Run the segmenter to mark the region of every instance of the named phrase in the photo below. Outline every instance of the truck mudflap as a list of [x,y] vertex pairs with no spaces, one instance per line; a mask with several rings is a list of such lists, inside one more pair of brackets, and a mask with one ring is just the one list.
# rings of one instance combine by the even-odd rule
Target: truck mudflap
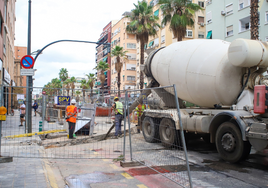
[[268,149],[268,125],[264,123],[260,122],[251,122],[253,123],[249,123],[249,125],[247,128],[246,132],[246,136],[250,142],[251,144],[255,149],[255,150],[260,151],[264,149]]

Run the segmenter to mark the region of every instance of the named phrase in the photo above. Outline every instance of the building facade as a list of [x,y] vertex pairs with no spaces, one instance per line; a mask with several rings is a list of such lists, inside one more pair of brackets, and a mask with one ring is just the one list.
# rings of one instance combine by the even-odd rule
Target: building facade
[[[20,75],[20,71],[22,68],[21,64],[20,63],[23,56],[27,55],[27,47],[15,46],[14,49],[15,56],[14,71],[14,81],[16,84],[16,86],[22,86],[26,87],[26,76],[22,76]],[[21,89],[19,88],[14,88],[18,91],[15,91],[15,93],[22,93],[26,95],[26,88]],[[22,90],[24,91],[21,91]]]
[[[110,53],[110,46],[108,45],[102,44],[98,44],[96,48],[96,64],[98,64],[101,60],[108,63],[109,65],[110,68],[111,66],[111,59],[109,55],[108,57],[108,53]],[[113,22],[111,21],[104,27],[102,32],[98,41],[98,43],[111,43],[111,36],[112,24]],[[104,89],[110,89],[111,79],[111,71],[109,70],[105,72],[105,76]],[[101,83],[99,77],[100,71],[97,71],[96,74],[97,79],[95,84],[95,88],[99,88],[101,87]]]
[[[112,39],[111,46],[113,49],[116,45],[117,46],[123,47],[124,51],[126,51],[127,59],[122,58],[122,62],[123,64],[120,77],[120,90],[135,89],[136,83],[136,62],[137,52],[136,48],[137,44],[136,38],[134,34],[130,34],[126,32],[126,28],[127,26],[130,22],[129,18],[124,17],[130,12],[125,12],[120,20],[113,25],[112,30]],[[111,62],[111,88],[115,90],[118,90],[118,74],[116,71],[115,67],[116,61],[117,63],[116,57],[112,57]],[[122,96],[125,93],[121,93]]]
[[[221,39],[230,42],[238,38],[250,39],[250,0],[226,0],[222,1],[210,0],[206,0],[206,30],[207,38],[217,39]],[[268,0],[259,0],[259,10],[258,8],[259,14],[259,39],[262,41],[268,41]]]
[[9,113],[11,108],[14,104],[14,97],[12,97],[10,93],[12,93],[11,88],[7,87],[8,86],[15,86],[16,84],[14,80],[14,62],[15,58],[14,53],[15,28],[15,19],[16,21],[15,12],[15,4],[16,0],[0,0],[0,64],[1,72],[0,79],[0,84],[4,86],[3,88],[4,92],[9,93],[9,94],[4,95],[3,100],[4,105],[7,109],[8,113]]

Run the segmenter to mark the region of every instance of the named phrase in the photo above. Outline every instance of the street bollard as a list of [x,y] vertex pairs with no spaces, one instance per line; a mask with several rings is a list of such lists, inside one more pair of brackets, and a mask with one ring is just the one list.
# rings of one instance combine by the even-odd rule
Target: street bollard
[[43,127],[42,126],[42,121],[39,121],[39,132],[42,132]]

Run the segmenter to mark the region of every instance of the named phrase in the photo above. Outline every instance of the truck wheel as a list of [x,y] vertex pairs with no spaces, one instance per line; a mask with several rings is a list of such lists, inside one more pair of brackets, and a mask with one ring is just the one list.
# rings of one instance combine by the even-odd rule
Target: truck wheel
[[248,142],[244,142],[242,139],[241,133],[238,127],[234,124],[230,122],[225,122],[217,129],[216,136],[216,144],[217,150],[223,160],[233,163],[239,162],[241,160],[247,157],[250,151],[248,146]]
[[142,131],[144,138],[146,141],[147,142],[152,143],[157,142],[159,138],[158,133],[158,126],[155,125],[153,119],[149,117],[145,117],[142,123]]
[[167,147],[171,147],[175,145],[173,144],[176,144],[178,140],[178,138],[176,138],[176,135],[178,135],[178,132],[176,132],[175,126],[174,122],[171,119],[165,118],[160,122],[160,126],[159,131],[161,141],[163,146]]

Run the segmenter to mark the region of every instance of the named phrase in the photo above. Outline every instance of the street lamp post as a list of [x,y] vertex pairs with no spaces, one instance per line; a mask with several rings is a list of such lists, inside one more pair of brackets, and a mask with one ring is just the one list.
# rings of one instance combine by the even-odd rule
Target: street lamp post
[[[26,98],[26,122],[25,131],[27,126],[27,132],[30,133],[32,132],[32,76],[27,76],[26,85],[27,83]],[[27,51],[27,55],[31,55],[31,0],[29,0],[28,9],[28,36]]]

